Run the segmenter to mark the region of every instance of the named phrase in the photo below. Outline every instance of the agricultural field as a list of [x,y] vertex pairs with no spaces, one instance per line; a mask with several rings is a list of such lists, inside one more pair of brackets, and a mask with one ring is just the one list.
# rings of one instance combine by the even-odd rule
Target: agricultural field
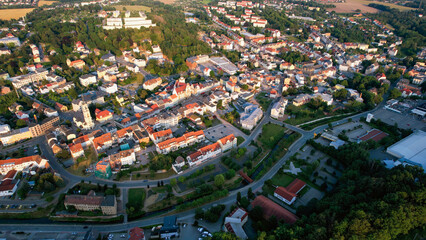
[[[117,6],[112,6],[116,8],[116,10],[125,11],[141,11],[150,12],[151,10],[151,8],[146,6],[134,5],[115,5]],[[125,8],[126,10],[123,9]]]
[[33,8],[23,8],[19,9],[1,9],[0,12],[0,18],[1,20],[5,20],[18,19],[24,16],[33,10]]
[[52,1],[42,0],[38,2],[38,6],[40,6],[40,7],[45,5],[48,6],[58,2],[59,1]]
[[387,6],[398,9],[401,11],[406,11],[413,10],[413,8],[398,5],[390,3],[373,1],[363,0],[348,0],[344,3],[332,3],[337,7],[329,10],[333,10],[338,13],[349,13],[354,12],[358,9],[362,11],[360,12],[367,13],[375,13],[380,11],[376,9],[368,6],[368,4],[373,3],[375,3]]

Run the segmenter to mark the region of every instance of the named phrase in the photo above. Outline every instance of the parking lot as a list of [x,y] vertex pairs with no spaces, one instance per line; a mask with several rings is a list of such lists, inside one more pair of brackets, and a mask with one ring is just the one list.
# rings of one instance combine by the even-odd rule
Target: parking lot
[[409,113],[409,111],[405,111],[400,114],[401,113],[394,112],[390,110],[384,109],[379,109],[372,113],[373,114],[375,119],[379,119],[384,122],[388,124],[393,125],[397,123],[399,128],[408,129],[416,129],[425,131],[426,129],[426,124],[422,121],[421,121],[419,116],[412,114]]
[[233,128],[232,127],[228,127],[222,124],[220,124],[205,130],[204,132],[207,139],[213,142],[215,142],[221,138],[231,134],[234,134],[234,136],[241,136],[241,134]]
[[337,136],[343,131],[345,131],[345,135],[349,138],[350,141],[356,142],[358,138],[359,137],[365,134],[373,128],[371,127],[366,124],[365,123],[356,121],[357,122],[348,122],[338,126],[333,127],[333,130],[329,133],[335,136]]

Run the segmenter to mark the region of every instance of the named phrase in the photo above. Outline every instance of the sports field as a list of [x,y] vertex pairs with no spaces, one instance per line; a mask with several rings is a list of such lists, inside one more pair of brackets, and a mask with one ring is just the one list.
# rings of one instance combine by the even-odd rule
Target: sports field
[[33,8],[22,8],[20,9],[1,9],[0,12],[0,19],[5,20],[18,19],[21,17],[25,16],[25,15],[33,10]]
[[368,6],[368,4],[373,3],[375,3],[387,6],[398,9],[401,11],[415,10],[411,8],[394,4],[390,3],[373,1],[363,0],[346,0],[346,2],[344,3],[334,3],[332,4],[336,6],[336,8],[330,8],[330,10],[333,10],[338,13],[349,13],[354,12],[358,9],[365,13],[374,13],[380,11],[376,9]]
[[124,11],[124,8],[129,11],[141,11],[150,12],[151,10],[151,8],[146,6],[134,5],[115,5],[117,6],[112,6],[116,8],[116,10]]

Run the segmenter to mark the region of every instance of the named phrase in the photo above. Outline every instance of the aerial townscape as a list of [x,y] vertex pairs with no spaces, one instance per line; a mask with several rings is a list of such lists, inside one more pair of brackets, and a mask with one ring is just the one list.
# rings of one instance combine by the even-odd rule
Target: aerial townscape
[[158,0],[0,0],[0,239],[140,240],[157,239],[210,240],[302,240],[351,239],[406,240],[426,239],[426,50],[426,13],[424,0]]

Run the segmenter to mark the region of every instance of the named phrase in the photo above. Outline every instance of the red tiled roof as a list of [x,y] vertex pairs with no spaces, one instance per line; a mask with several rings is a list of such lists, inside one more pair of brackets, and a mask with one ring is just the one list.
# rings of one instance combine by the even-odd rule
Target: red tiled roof
[[123,136],[129,133],[133,132],[133,130],[131,126],[129,127],[118,130],[117,130],[116,134],[117,132],[117,137],[120,138],[125,137]]
[[256,197],[252,204],[253,207],[258,206],[262,208],[264,218],[268,219],[272,216],[274,216],[279,220],[284,220],[286,223],[291,224],[295,223],[298,219],[298,217],[292,213],[285,209],[280,206],[264,196],[261,195]]
[[296,179],[287,186],[286,189],[288,191],[295,194],[299,192],[305,185],[306,187],[306,183],[305,182],[301,180],[296,178]]
[[70,144],[69,147],[72,154],[75,153],[79,153],[77,152],[83,151],[83,147],[82,147],[81,143],[76,143],[78,144]]
[[279,195],[288,201],[291,202],[294,197],[296,197],[296,194],[287,190],[286,188],[280,186],[276,188],[274,192],[275,193]]
[[99,147],[101,147],[107,142],[111,141],[112,139],[111,133],[107,133],[103,135],[94,139],[93,142],[94,145],[96,149]]
[[38,164],[40,163],[42,159],[40,155],[34,155],[32,156],[31,156],[15,159],[0,160],[0,167],[7,164],[7,165],[11,164],[15,165],[19,165],[24,163],[34,161],[38,163]]
[[361,137],[360,136],[360,140],[365,141],[371,139],[377,142],[389,135],[388,134],[376,129],[374,129],[369,132]]
[[154,139],[158,139],[165,136],[171,135],[172,133],[171,129],[167,129],[167,130],[160,131],[158,132],[154,132],[153,135]]
[[102,111],[98,111],[100,112],[96,113],[96,119],[99,120],[106,118],[113,115],[112,114],[109,110],[104,110]]
[[13,182],[13,181],[9,179],[10,180],[6,180],[0,183],[0,191],[9,191],[13,189],[17,183],[18,182]]
[[91,205],[100,206],[104,198],[105,197],[99,196],[80,195],[66,195],[65,197],[64,204],[76,205],[83,204]]
[[156,84],[160,84],[162,81],[162,79],[160,78],[154,78],[156,79],[151,79],[144,82],[143,85],[148,86]]
[[204,134],[203,130],[199,130],[199,131],[185,133],[183,136],[176,138],[172,138],[159,143],[158,142],[158,147],[161,149],[165,149],[169,147],[174,144],[178,145],[191,139],[192,138],[196,138]]
[[219,140],[222,144],[222,145],[226,145],[229,141],[230,142],[234,141],[235,138],[234,134],[231,134],[227,136],[222,138]]
[[15,176],[17,172],[17,171],[13,169],[14,170],[11,170],[8,172],[7,173],[4,177],[3,179],[13,179]]
[[131,229],[129,234],[130,236],[129,235],[129,240],[139,240],[144,239],[144,230],[138,227],[136,227]]
[[88,136],[87,135],[83,135],[83,136],[77,138],[73,140],[73,142],[74,144],[88,142],[90,141]]

